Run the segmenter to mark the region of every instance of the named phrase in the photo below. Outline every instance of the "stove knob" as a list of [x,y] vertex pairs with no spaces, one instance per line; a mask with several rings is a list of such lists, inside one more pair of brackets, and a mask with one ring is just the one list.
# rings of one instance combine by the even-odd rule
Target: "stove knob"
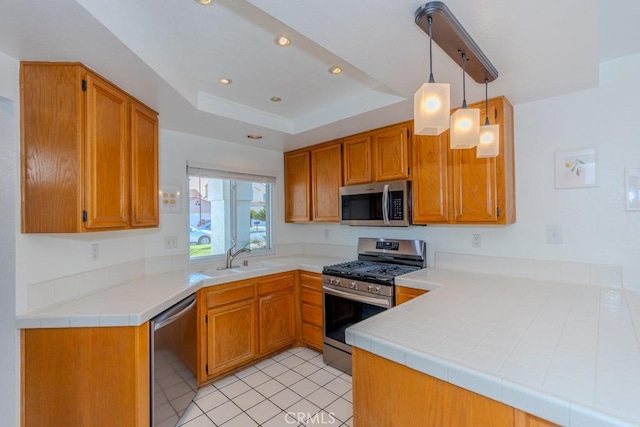
[[375,293],[378,293],[379,294],[381,290],[381,287],[380,286],[376,286],[375,289]]
[[372,292],[373,288],[373,285],[371,284],[370,283],[367,287],[368,292]]
[[336,279],[332,278],[329,279],[330,283],[330,284],[334,285],[336,281]]
[[356,281],[352,281],[349,285],[349,288],[352,289],[356,289],[357,287]]
[[340,285],[341,280],[342,279],[338,278],[336,279],[335,280],[335,285],[338,286]]

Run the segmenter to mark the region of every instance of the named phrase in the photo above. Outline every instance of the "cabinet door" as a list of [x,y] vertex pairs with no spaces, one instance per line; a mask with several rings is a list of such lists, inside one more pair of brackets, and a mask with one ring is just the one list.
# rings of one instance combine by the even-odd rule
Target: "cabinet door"
[[344,185],[349,185],[367,183],[372,182],[371,136],[367,135],[354,136],[356,137],[345,138],[343,144],[343,149]]
[[156,113],[136,102],[132,102],[131,109],[131,227],[150,227],[157,226],[159,222],[158,201],[158,122]]
[[408,125],[404,125],[389,127],[372,133],[372,151],[374,171],[373,178],[374,181],[387,181],[405,179],[409,179],[409,157],[408,142],[409,130]]
[[339,194],[342,181],[342,143],[340,141],[335,143],[317,148],[311,151],[311,162],[313,221],[324,222],[339,222],[340,218],[340,198]]
[[283,348],[293,343],[296,338],[295,309],[295,302],[294,289],[290,288],[259,297],[259,328],[260,354],[263,355]]
[[89,229],[116,228],[125,228],[129,221],[129,175],[128,122],[129,116],[128,98],[121,90],[88,72],[87,76],[86,121],[87,130],[86,149],[86,180],[85,196],[87,216],[85,227]]
[[310,166],[310,152],[304,150],[303,152],[285,153],[284,158],[285,182],[285,222],[310,222],[311,218],[311,212],[310,203],[311,199]]
[[26,233],[66,233],[83,231],[82,220],[83,201],[82,197],[84,146],[85,137],[82,119],[84,115],[84,95],[81,89],[85,71],[77,65],[62,65],[22,62],[21,67],[20,83],[21,93],[21,151],[22,231]]
[[[471,149],[456,149],[451,151],[452,192],[453,204],[453,220],[460,223],[469,222],[498,222],[498,177],[497,158],[476,158],[476,148]],[[470,106],[470,108],[480,108],[481,123],[484,123],[485,115],[485,103],[479,103]],[[495,115],[490,113],[490,121],[495,124]],[[494,110],[495,103],[492,101],[489,106],[490,111]]]
[[207,314],[207,348],[208,377],[212,377],[222,372],[230,370],[252,360],[256,354],[256,334],[255,299],[251,299],[210,309]]
[[413,201],[413,223],[419,224],[448,222],[449,218],[448,209],[448,176],[449,130],[438,136],[425,136],[413,135],[413,189],[412,193]]

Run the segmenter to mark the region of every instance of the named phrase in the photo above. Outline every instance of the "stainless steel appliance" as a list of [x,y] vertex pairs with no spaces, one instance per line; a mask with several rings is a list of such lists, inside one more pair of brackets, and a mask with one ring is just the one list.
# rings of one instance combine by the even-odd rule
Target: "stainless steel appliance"
[[197,319],[196,298],[195,294],[184,299],[152,319],[150,323],[150,376],[151,394],[150,398],[151,408],[151,426],[156,426],[161,424],[168,425],[173,420],[177,423],[184,410],[188,407],[197,391],[196,374],[196,357],[197,353],[196,340]]
[[410,213],[411,201],[410,193],[411,185],[410,181],[391,181],[341,187],[340,192],[341,203],[340,212],[341,224],[363,226],[410,226],[411,211]]
[[345,372],[351,373],[351,347],[346,343],[345,332],[348,327],[384,311],[394,306],[395,277],[426,267],[426,243],[421,240],[409,240],[360,238],[358,244],[358,260],[324,267],[322,276],[323,288],[323,305],[324,325],[323,356],[324,362]]

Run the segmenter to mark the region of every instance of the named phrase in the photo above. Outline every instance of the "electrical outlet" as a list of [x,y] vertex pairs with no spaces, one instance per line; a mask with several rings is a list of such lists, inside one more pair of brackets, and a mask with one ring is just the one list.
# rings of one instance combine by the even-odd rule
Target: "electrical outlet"
[[481,234],[472,234],[472,247],[476,248],[480,248],[481,246]]
[[90,255],[91,261],[98,261],[99,259],[99,244],[95,243],[90,245]]
[[562,231],[562,227],[559,225],[548,225],[546,228],[546,240],[548,244],[562,244],[563,242]]
[[177,247],[177,237],[175,236],[165,236],[164,241],[164,248],[167,249],[176,249]]

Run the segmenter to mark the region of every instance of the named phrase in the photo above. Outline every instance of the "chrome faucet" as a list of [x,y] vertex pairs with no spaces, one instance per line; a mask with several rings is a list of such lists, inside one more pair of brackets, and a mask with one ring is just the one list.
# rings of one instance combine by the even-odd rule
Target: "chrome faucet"
[[227,251],[226,254],[226,267],[227,269],[232,268],[232,263],[235,257],[241,253],[247,252],[251,252],[251,250],[247,248],[242,248],[232,254],[232,250],[238,245],[234,243]]

